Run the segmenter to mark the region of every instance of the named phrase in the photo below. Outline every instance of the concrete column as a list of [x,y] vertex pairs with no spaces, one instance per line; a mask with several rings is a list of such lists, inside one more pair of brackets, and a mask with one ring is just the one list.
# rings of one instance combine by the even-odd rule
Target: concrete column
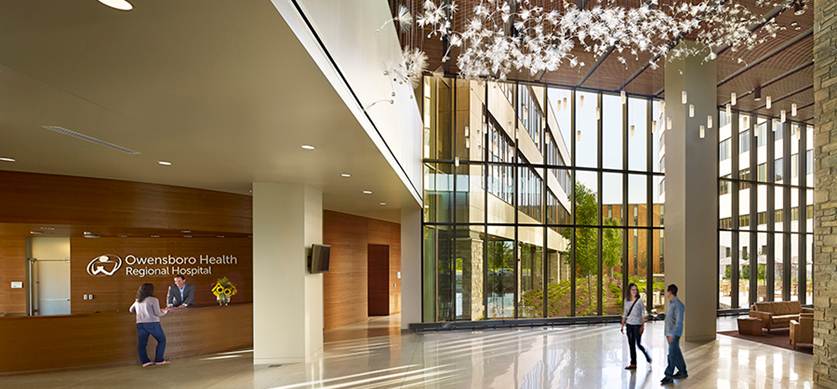
[[[665,284],[676,284],[679,289],[679,297],[686,307],[684,335],[686,341],[706,341],[715,339],[716,325],[717,275],[717,202],[717,119],[716,66],[714,61],[704,63],[702,55],[669,61],[665,65],[665,115],[671,122],[671,129],[665,132],[665,168],[666,172],[665,189]],[[705,136],[702,140],[699,135],[700,125],[706,127],[710,114],[712,118],[713,129],[705,128]],[[687,93],[687,104],[681,102],[684,89]],[[690,116],[690,106],[694,106],[694,114]],[[680,44],[694,45],[693,41]]]
[[422,264],[421,251],[422,237],[421,224],[422,210],[418,207],[404,207],[401,212],[400,234],[401,242],[401,270],[402,274],[401,305],[401,329],[407,329],[410,323],[420,323],[422,319]]
[[830,0],[815,0],[813,9],[814,15],[814,75],[813,80],[815,104],[814,115],[814,156],[815,162],[814,233],[815,237],[813,259],[814,349],[814,381],[818,387],[837,388],[837,323],[837,252],[835,248],[837,244],[837,170],[837,116],[837,2]]
[[312,244],[322,243],[322,191],[303,184],[264,183],[256,182],[253,186],[253,320],[254,364],[278,364],[304,362],[315,356],[323,349],[323,287],[322,274],[307,274],[307,252]]

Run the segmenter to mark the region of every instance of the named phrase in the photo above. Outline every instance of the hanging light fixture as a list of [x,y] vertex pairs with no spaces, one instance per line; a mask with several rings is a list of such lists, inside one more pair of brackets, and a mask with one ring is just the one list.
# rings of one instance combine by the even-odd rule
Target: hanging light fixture
[[579,108],[582,108],[584,105],[584,100],[585,95],[580,93],[578,101],[579,103]]
[[707,128],[711,129],[712,127],[713,129],[713,117],[712,115],[708,115],[707,118]]
[[[461,3],[445,0],[423,0],[420,9],[410,10],[403,5],[393,18],[385,22],[396,24],[400,27],[415,26],[420,34],[446,42],[449,48],[462,53],[453,57],[448,50],[442,56],[442,62],[455,63],[463,76],[505,80],[510,73],[527,71],[531,74],[555,70],[556,64],[578,69],[587,66],[577,50],[566,50],[563,46],[579,41],[588,41],[578,49],[598,57],[600,48],[611,47],[617,52],[631,52],[636,59],[645,58],[644,54],[671,59],[703,54],[706,60],[714,60],[718,54],[712,49],[704,53],[691,49],[675,50],[668,47],[669,39],[655,39],[673,32],[692,37],[703,46],[713,48],[727,46],[735,50],[748,50],[769,39],[782,39],[774,32],[782,29],[775,17],[763,21],[760,29],[749,28],[753,21],[762,17],[760,12],[734,1],[700,0],[672,3],[678,6],[665,7],[658,5],[658,0],[644,1],[640,6],[630,7],[624,2],[607,1],[596,7],[577,7],[570,12],[558,12],[550,7],[524,6],[509,8],[508,1],[474,1],[471,9],[460,11]],[[399,62],[388,70],[398,83],[415,82],[426,72],[430,57],[421,47],[406,47]],[[498,50],[492,44],[479,44],[487,36],[500,36],[508,33],[509,26],[513,26],[514,39],[505,41],[506,48]],[[772,2],[801,15],[806,11],[808,0],[775,0]],[[566,25],[582,23],[578,28],[567,29]],[[628,68],[627,59],[620,57],[619,61]],[[102,2],[127,2],[123,0],[98,0]],[[652,60],[649,66],[658,67],[657,60]],[[607,31],[600,34],[590,34],[589,31]],[[627,36],[632,39],[613,39]],[[757,0],[760,5],[768,0]]]
[[803,15],[806,11],[807,5],[803,0],[794,0],[793,3],[794,15],[799,16]]
[[766,103],[765,108],[767,109],[771,109],[772,105],[772,101],[771,96],[766,96]]
[[691,118],[695,117],[694,116],[695,109],[693,104],[690,104],[689,107],[689,117]]
[[667,118],[666,121],[666,128],[667,130],[671,130],[672,128],[672,122],[671,118]]
[[582,132],[581,130],[577,130],[576,135],[576,142],[580,142],[582,138]]
[[755,102],[756,101],[760,101],[762,97],[762,90],[760,85],[758,85],[754,88],[753,93]]
[[726,114],[728,119],[731,118],[732,114],[731,108],[732,106],[731,102],[726,105]]
[[632,124],[630,126],[630,136],[633,137],[635,133],[635,126],[636,125]]
[[737,104],[737,96],[735,92],[732,92],[730,96],[730,104],[733,105],[733,106]]
[[796,117],[797,115],[797,105],[796,103],[792,103],[791,106],[791,116]]
[[785,110],[781,110],[780,113],[780,122],[784,123],[786,120],[786,112]]
[[687,104],[688,100],[687,91],[685,90],[683,90],[681,94],[681,98],[682,104]]
[[704,139],[705,137],[705,127],[702,125],[700,125],[699,130],[699,135],[700,139]]
[[625,90],[620,91],[621,101],[623,105],[627,103],[627,95]]

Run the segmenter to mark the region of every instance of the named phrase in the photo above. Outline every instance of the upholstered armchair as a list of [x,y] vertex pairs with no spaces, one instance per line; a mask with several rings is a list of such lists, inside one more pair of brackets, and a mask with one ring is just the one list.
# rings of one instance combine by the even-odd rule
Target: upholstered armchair
[[808,346],[812,346],[813,342],[813,315],[802,313],[798,320],[790,320],[790,326],[789,343],[795,348],[801,345]]

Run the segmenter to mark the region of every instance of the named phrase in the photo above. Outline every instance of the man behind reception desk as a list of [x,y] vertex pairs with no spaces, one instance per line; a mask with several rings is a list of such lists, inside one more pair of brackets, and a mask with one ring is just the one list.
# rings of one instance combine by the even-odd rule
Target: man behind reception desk
[[174,285],[169,286],[166,299],[168,307],[188,307],[192,305],[194,301],[194,287],[186,283],[185,276],[183,275],[178,275],[174,277]]

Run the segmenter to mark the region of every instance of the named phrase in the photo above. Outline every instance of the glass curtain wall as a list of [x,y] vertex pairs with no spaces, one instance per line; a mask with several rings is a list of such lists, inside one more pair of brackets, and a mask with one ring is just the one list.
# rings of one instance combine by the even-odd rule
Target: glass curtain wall
[[423,147],[425,207],[423,215],[423,318],[425,322],[491,319],[621,315],[623,292],[629,283],[636,283],[646,299],[648,311],[663,309],[663,263],[664,177],[663,106],[659,100],[520,82],[498,82],[426,76],[419,91],[424,125]]
[[813,204],[813,127],[793,120],[785,121],[744,112],[720,110],[719,115],[719,147],[718,151],[719,173],[719,225],[719,279],[718,310],[748,308],[751,304],[763,301],[799,301],[803,304],[812,304]]

